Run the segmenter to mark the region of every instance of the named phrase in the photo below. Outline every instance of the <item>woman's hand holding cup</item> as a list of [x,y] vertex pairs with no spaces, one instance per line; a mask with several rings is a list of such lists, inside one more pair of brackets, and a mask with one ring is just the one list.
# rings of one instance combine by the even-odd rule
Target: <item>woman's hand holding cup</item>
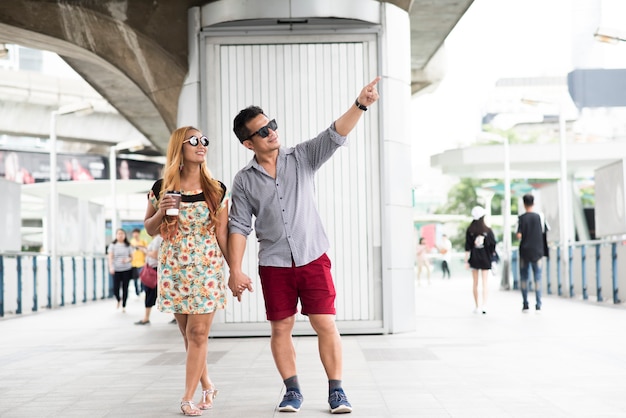
[[178,216],[179,212],[179,207],[181,199],[181,195],[180,191],[167,191],[165,194],[164,204],[165,210],[165,214],[169,216]]

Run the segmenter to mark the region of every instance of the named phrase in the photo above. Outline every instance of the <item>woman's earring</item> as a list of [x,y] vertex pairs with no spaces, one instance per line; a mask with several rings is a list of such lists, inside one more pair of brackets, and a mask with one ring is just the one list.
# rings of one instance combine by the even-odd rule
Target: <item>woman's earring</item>
[[183,162],[181,162],[179,166],[179,171],[183,171],[182,170],[184,166]]

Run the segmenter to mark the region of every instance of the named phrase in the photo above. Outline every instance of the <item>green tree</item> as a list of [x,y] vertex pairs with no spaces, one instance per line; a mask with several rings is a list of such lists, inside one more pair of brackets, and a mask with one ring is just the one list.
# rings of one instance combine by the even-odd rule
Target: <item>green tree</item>
[[478,198],[476,190],[484,183],[485,180],[468,178],[463,178],[448,191],[448,201],[441,207],[437,211],[437,213],[448,214],[469,214],[474,206],[478,205]]
[[[449,190],[447,202],[437,210],[437,213],[448,214],[460,214],[469,215],[473,207],[479,204],[478,199],[477,191],[485,181],[481,179],[463,178]],[[457,234],[449,236],[453,248],[464,249],[465,243],[465,232],[470,223],[462,222],[458,225]]]
[[[469,216],[473,207],[477,205],[483,205],[483,203],[478,201],[477,190],[496,183],[501,183],[501,179],[485,179],[463,178],[448,191],[448,198],[446,203],[437,210],[437,213],[448,214],[461,214]],[[449,237],[452,243],[454,248],[458,248],[463,249],[465,244],[465,232],[470,222],[462,222],[458,224],[457,234]],[[502,212],[502,206],[503,196],[497,193],[492,200],[490,209],[493,215],[500,215]],[[517,199],[512,196],[511,203],[512,213],[517,213]],[[501,237],[502,229],[498,227],[493,229],[497,237]]]

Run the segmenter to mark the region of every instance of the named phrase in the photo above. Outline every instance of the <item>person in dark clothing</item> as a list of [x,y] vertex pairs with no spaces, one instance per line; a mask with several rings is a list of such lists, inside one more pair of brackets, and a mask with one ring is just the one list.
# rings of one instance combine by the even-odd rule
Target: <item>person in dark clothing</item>
[[[487,282],[491,268],[493,255],[495,252],[495,237],[492,230],[484,223],[485,209],[479,206],[477,206],[472,209],[471,213],[473,220],[467,229],[465,246],[466,256],[466,268],[470,268],[472,272],[473,284],[473,293],[475,304],[474,313],[482,312],[485,315],[487,309],[488,289]],[[478,287],[479,275],[482,279],[482,304],[479,303]]]
[[541,290],[542,258],[544,255],[544,228],[545,224],[541,216],[537,213],[533,212],[534,200],[534,196],[530,194],[525,194],[523,198],[524,205],[526,212],[518,217],[518,222],[517,237],[520,241],[519,252],[520,278],[520,284],[523,301],[523,312],[528,312],[529,307],[528,302],[528,290],[529,268],[532,268],[535,285],[536,310],[541,311]]
[[452,244],[450,240],[445,233],[442,236],[442,242],[440,246],[439,245],[439,250],[442,255],[442,266],[441,264],[443,274],[442,278],[446,278],[446,275],[449,280],[451,277],[449,266],[451,259]]

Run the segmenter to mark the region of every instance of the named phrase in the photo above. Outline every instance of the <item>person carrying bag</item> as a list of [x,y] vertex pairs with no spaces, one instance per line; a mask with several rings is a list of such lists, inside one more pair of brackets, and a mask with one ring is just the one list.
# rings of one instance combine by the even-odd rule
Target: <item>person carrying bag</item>
[[150,243],[147,248],[146,255],[146,262],[140,274],[140,279],[145,288],[145,311],[144,318],[141,320],[134,323],[137,325],[146,325],[150,323],[150,315],[152,307],[156,304],[158,276],[158,255],[160,246],[163,240],[161,236],[157,234]]

